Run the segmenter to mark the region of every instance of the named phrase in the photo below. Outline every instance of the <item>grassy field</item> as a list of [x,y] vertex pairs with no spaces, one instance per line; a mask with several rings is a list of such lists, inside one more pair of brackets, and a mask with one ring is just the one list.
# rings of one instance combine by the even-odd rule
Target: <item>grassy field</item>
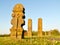
[[60,38],[56,37],[58,38],[52,37],[53,38],[49,37],[44,37],[40,38],[42,37],[38,38],[38,37],[27,38],[20,40],[13,40],[9,38],[11,37],[0,37],[0,45],[60,45]]

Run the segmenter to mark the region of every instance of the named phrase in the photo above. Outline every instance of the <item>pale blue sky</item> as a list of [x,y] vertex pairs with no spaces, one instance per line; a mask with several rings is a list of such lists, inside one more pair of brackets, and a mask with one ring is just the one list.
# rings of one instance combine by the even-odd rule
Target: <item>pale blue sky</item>
[[27,24],[28,18],[31,18],[33,22],[33,31],[37,31],[37,26],[38,18],[42,18],[43,20],[43,30],[46,31],[50,30],[51,29],[56,29],[60,30],[60,0],[0,0],[0,34],[5,34],[10,33],[11,23],[10,24],[11,18],[12,10],[15,4],[20,3],[24,5],[25,9],[25,16],[26,16],[25,20],[25,24],[24,28],[26,31],[27,27]]

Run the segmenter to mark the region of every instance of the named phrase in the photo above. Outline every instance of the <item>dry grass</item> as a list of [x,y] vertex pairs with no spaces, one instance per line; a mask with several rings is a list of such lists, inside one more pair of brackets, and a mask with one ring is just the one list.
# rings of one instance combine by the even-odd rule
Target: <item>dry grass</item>
[[0,45],[60,45],[60,41],[54,40],[56,39],[52,40],[48,40],[50,39],[47,37],[37,38],[39,37],[27,38],[21,40],[23,41],[19,40],[13,40],[9,38],[11,37],[0,37]]

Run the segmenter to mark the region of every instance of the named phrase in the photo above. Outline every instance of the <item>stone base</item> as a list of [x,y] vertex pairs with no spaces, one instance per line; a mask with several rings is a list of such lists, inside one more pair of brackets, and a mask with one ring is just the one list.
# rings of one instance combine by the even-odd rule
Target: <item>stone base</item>
[[10,36],[11,38],[15,38],[15,40],[17,35],[15,34],[17,33],[16,30],[18,29],[10,29],[10,33],[11,31]]
[[21,40],[22,38],[22,36],[20,35],[16,37],[18,38],[17,39]]
[[11,34],[10,32],[10,37],[13,39],[22,39],[22,35],[23,29],[22,28],[14,29],[12,29],[14,28],[10,29]]
[[28,38],[31,38],[32,36],[32,32],[28,31]]
[[16,36],[10,36],[11,39],[15,40],[16,38]]
[[42,37],[42,33],[39,33],[38,31],[38,37]]
[[22,34],[23,30],[22,29],[18,29],[17,32],[17,39],[22,39]]

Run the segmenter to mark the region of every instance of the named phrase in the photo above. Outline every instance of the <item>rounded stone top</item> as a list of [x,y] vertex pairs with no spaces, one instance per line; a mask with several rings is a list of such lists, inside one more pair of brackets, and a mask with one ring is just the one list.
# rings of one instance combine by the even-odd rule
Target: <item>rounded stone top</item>
[[21,4],[16,4],[13,9],[13,11],[23,11],[24,6]]
[[38,20],[42,20],[42,18],[38,18]]

